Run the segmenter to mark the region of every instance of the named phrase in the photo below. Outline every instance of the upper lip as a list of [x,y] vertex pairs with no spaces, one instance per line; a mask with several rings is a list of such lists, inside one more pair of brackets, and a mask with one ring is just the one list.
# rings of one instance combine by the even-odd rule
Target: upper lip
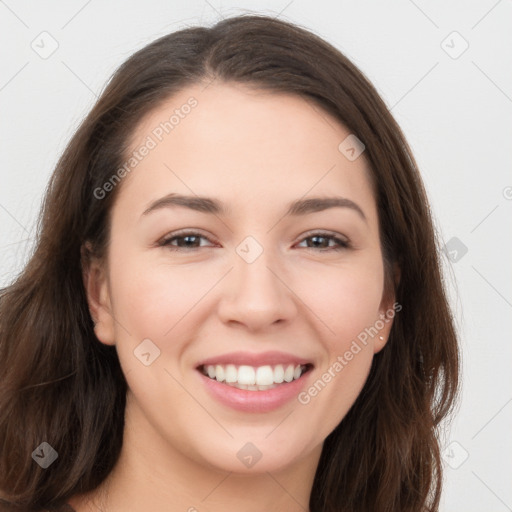
[[256,367],[268,365],[288,364],[299,365],[303,365],[312,364],[311,360],[306,359],[292,354],[276,351],[268,351],[260,353],[240,352],[233,352],[211,357],[200,362],[197,366],[199,368],[203,366],[232,364],[237,365],[244,365]]

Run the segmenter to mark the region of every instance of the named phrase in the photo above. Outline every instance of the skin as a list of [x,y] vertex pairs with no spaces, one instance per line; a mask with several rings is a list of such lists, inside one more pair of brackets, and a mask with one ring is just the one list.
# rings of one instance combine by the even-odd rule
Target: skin
[[[103,343],[116,346],[128,387],[124,441],[120,460],[107,480],[94,492],[69,500],[77,511],[144,511],[307,510],[312,483],[324,440],[343,418],[364,386],[374,354],[384,347],[393,321],[389,321],[318,394],[305,405],[295,399],[274,411],[265,413],[239,412],[219,403],[208,394],[195,367],[203,359],[238,350],[259,353],[275,349],[308,358],[315,366],[304,378],[306,390],[348,350],[358,335],[393,307],[394,296],[385,300],[383,260],[379,240],[378,214],[364,154],[351,163],[337,148],[350,132],[334,118],[300,97],[254,90],[238,84],[214,83],[206,88],[200,84],[186,88],[141,121],[134,132],[130,147],[137,149],[156,126],[193,96],[199,103],[123,180],[112,213],[111,237],[107,263],[93,262],[83,275],[97,338]],[[216,198],[230,207],[227,215],[214,215],[177,207],[162,208],[142,216],[151,203],[171,192]],[[337,207],[301,216],[284,216],[288,203],[299,198],[336,196],[347,197],[359,205],[366,217],[365,221],[354,209]],[[187,228],[205,237],[176,251],[156,244],[176,231]],[[147,367],[133,354],[136,347],[148,337],[160,349],[160,356]],[[253,236],[264,251],[250,264],[235,251],[247,236]],[[255,444],[262,457],[251,469],[243,466],[236,454],[247,442]],[[331,231],[352,244],[336,252],[334,239],[320,239],[315,246],[310,237],[317,231]]]

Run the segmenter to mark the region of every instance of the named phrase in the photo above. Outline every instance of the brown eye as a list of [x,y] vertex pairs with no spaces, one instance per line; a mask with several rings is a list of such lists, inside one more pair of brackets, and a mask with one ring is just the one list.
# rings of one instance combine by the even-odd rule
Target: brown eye
[[[350,243],[332,234],[328,233],[319,232],[310,235],[302,240],[300,243],[307,242],[307,249],[318,249],[321,251],[339,250],[346,249],[350,247]],[[332,242],[334,242],[334,245],[328,245]]]
[[[201,240],[206,240],[212,243],[208,237],[196,232],[183,232],[177,233],[162,240],[159,244],[160,246],[167,247],[172,250],[181,251],[189,251],[198,249],[202,247],[210,247],[207,245],[201,245]],[[321,252],[328,251],[337,251],[350,248],[350,243],[330,233],[319,232],[314,233],[303,239],[300,243],[307,243],[306,249],[317,249]]]
[[[164,239],[158,244],[161,246],[167,247],[173,250],[191,250],[198,249],[205,246],[201,244],[201,239],[211,242],[207,237],[198,233],[194,232],[184,232]],[[176,244],[172,243],[176,240]]]

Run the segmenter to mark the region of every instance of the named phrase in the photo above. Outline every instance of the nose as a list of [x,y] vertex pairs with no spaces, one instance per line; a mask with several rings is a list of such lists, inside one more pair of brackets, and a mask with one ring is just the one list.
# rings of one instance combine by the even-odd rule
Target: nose
[[253,263],[248,263],[236,255],[234,267],[225,280],[222,296],[219,304],[218,313],[223,323],[239,324],[253,332],[264,330],[274,325],[287,323],[297,315],[297,306],[294,294],[287,282],[286,276],[274,259],[272,262],[267,256],[267,250],[263,252]]

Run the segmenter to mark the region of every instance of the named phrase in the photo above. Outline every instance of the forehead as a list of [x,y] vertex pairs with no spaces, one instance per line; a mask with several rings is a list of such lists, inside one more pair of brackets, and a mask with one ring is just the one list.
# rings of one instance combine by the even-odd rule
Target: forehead
[[236,203],[241,208],[253,203],[257,205],[288,202],[301,197],[340,194],[365,204],[370,217],[376,215],[368,168],[364,155],[351,162],[339,151],[339,145],[350,135],[350,131],[331,115],[312,102],[296,95],[263,91],[238,84],[214,83],[208,86],[197,84],[185,88],[145,116],[136,128],[130,142],[127,158],[144,146],[151,147],[123,182],[125,200],[144,204],[158,196],[173,192],[213,196],[229,205]]

